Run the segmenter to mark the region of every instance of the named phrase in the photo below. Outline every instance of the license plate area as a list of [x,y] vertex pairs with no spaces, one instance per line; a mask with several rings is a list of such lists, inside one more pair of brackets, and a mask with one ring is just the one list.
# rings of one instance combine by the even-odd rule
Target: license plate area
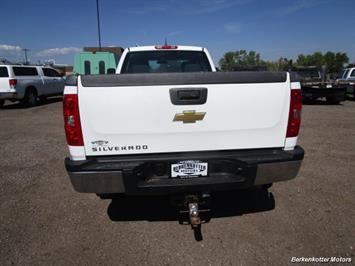
[[184,161],[181,161],[174,163],[171,164],[171,177],[174,178],[186,178],[201,177],[208,176],[208,162],[201,161],[197,160],[188,160]]

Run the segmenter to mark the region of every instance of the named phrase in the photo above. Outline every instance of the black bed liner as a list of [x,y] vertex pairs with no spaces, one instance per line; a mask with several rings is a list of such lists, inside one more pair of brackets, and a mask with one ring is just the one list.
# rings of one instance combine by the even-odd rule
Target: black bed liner
[[142,85],[146,86],[155,85],[182,85],[205,84],[227,84],[250,83],[275,83],[286,82],[287,76],[287,72],[274,72],[262,71],[258,72],[252,71],[246,71],[244,72],[208,72],[186,73],[159,73],[137,74],[124,74],[102,75],[85,75],[81,76],[81,82],[84,87],[105,87],[128,86],[137,86]]

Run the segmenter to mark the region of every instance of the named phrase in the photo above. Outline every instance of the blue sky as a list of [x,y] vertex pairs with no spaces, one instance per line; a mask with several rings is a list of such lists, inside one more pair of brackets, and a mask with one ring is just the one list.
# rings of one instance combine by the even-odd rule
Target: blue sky
[[[299,53],[306,53],[333,51],[347,52],[351,62],[355,62],[355,0],[290,0],[286,1],[228,0],[201,0],[179,1],[175,0],[153,1],[132,0],[128,1],[100,0],[102,39],[103,46],[120,46],[125,47],[139,45],[162,44],[166,36],[171,44],[204,46],[208,48],[216,63],[228,51],[241,49],[254,50],[260,53],[262,58],[268,60],[275,60],[282,56],[295,59]],[[2,0],[0,6],[2,23],[0,23],[0,56],[14,61],[23,60],[22,48],[30,48],[29,57],[32,62],[54,59],[58,63],[73,64],[73,54],[85,46],[97,46],[96,7],[96,0],[63,0],[59,1],[49,0]]]

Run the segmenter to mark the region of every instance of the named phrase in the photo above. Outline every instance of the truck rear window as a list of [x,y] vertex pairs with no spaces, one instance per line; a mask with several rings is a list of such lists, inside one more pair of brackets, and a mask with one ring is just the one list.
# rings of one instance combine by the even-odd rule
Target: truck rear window
[[126,55],[125,60],[122,67],[121,73],[155,73],[188,72],[208,72],[212,71],[209,62],[205,53],[197,51],[143,51],[141,52],[130,52]]
[[301,78],[321,78],[320,73],[318,70],[314,69],[300,69],[296,70],[296,71]]
[[59,77],[61,76],[56,70],[48,68],[42,68],[44,76],[49,77]]
[[0,67],[0,78],[3,77],[8,77],[8,71],[6,67]]

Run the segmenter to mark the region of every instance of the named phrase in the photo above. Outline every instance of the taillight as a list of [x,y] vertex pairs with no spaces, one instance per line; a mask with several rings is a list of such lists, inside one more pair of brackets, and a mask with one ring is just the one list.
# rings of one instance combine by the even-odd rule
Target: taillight
[[154,49],[177,49],[178,47],[179,46],[171,45],[158,45],[154,47],[156,48]]
[[73,146],[84,146],[83,141],[81,125],[80,120],[78,100],[78,95],[76,94],[66,94],[64,95],[63,104],[64,126],[68,145]]
[[10,87],[15,87],[17,83],[17,80],[15,79],[9,79],[9,83]]
[[300,89],[291,89],[291,96],[289,114],[288,124],[286,137],[294,137],[298,136],[301,120],[302,100],[302,94]]

